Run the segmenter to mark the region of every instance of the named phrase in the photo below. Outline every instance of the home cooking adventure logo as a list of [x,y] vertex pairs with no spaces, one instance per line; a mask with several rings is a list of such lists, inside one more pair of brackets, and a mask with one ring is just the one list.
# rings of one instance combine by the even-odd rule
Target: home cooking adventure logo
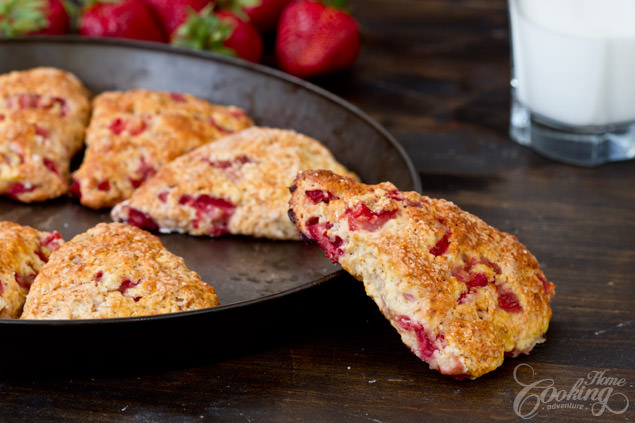
[[629,409],[630,404],[629,399],[620,389],[628,386],[628,381],[624,378],[617,377],[608,375],[606,370],[590,370],[585,377],[577,379],[573,385],[569,387],[559,388],[555,386],[555,381],[549,378],[537,379],[536,373],[531,365],[522,363],[516,366],[513,375],[515,380],[521,387],[513,403],[514,412],[523,419],[529,419],[534,417],[542,410],[570,409],[583,410],[590,410],[593,416],[601,416],[606,413],[623,414]]

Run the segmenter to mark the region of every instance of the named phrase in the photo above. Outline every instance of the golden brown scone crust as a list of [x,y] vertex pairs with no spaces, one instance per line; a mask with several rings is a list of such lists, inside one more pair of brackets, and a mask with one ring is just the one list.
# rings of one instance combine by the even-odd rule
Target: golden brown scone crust
[[0,221],[0,318],[18,318],[22,310],[26,296],[32,283],[36,276],[47,261],[51,253],[63,244],[60,233],[54,232],[41,232],[33,228],[6,221]]
[[500,366],[505,355],[528,353],[537,342],[542,342],[551,316],[550,302],[554,293],[554,284],[546,281],[536,259],[514,236],[499,231],[448,201],[433,199],[411,192],[399,192],[393,184],[386,183],[370,186],[324,171],[311,171],[300,173],[294,184],[289,214],[304,235],[317,241],[331,259],[339,262],[344,269],[363,282],[367,293],[374,299],[382,312],[400,334],[404,343],[433,368],[457,378],[476,378]]
[[217,106],[191,95],[137,89],[125,92],[105,92],[96,97],[93,103],[93,115],[86,133],[87,147],[84,160],[79,170],[74,173],[73,193],[79,196],[83,205],[96,209],[109,207],[129,197],[135,189],[165,163],[193,149],[225,135],[249,127],[252,123],[243,110],[233,106]]
[[67,192],[71,158],[82,147],[85,128],[88,122],[90,111],[90,94],[74,75],[55,68],[36,68],[25,71],[18,71],[0,75],[0,193],[24,202],[41,201],[57,197]]
[[140,316],[198,309],[217,305],[218,301],[213,288],[203,282],[197,274],[186,267],[183,259],[167,251],[158,238],[136,227],[117,223],[102,223],[82,234],[78,235],[55,252],[36,278],[32,286],[25,305],[21,319],[86,319]]
[[300,235],[287,216],[289,196],[288,188],[298,171],[309,169],[327,169],[352,177],[356,176],[335,160],[327,148],[314,139],[290,130],[254,127],[204,146],[169,163],[136,191],[130,199],[116,206],[112,212],[113,219],[164,232],[186,232],[191,234],[216,236],[228,233],[276,239],[299,239]]

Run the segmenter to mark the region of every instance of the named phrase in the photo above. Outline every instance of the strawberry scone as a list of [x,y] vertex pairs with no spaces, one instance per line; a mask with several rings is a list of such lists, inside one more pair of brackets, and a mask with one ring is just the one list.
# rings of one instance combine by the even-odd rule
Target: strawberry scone
[[215,306],[219,303],[213,288],[202,281],[199,275],[187,268],[183,259],[167,251],[158,238],[136,227],[115,223],[102,223],[64,244],[41,270],[33,283],[25,304],[21,319],[88,319],[139,316],[185,311]]
[[84,132],[90,113],[90,94],[75,76],[62,70],[51,68],[36,68],[31,70],[11,72],[0,76],[0,195],[6,195],[23,202],[34,202],[55,198],[67,192],[71,160],[74,154],[82,148]]
[[153,175],[163,164],[189,151],[218,138],[249,127],[252,123],[243,110],[236,107],[215,105],[189,94],[150,91],[141,89],[124,92],[105,92],[96,97],[93,103],[93,114],[86,135],[86,152],[82,165],[74,174],[72,193],[80,198],[81,204],[96,209],[110,207],[127,198],[149,177]]
[[536,343],[543,342],[551,315],[550,302],[554,294],[554,284],[546,280],[535,258],[514,236],[499,231],[448,201],[428,198],[413,192],[400,192],[390,183],[365,185],[327,171],[309,171],[300,173],[292,186],[289,216],[306,237],[317,242],[329,258],[365,284],[366,291],[412,351],[434,369],[459,379],[476,378],[501,366],[505,355],[513,356],[530,351]]
[[48,260],[51,253],[63,244],[62,236],[56,232],[41,232],[33,228],[6,221],[0,221],[0,318],[18,318],[22,311],[26,296],[34,279]]
[[113,219],[153,230],[164,232],[184,232],[195,235],[219,236],[228,233],[275,239],[300,239],[300,234],[287,217],[288,202],[290,197],[288,189],[298,171],[309,169],[328,169],[338,173],[354,177],[346,168],[337,162],[327,148],[314,139],[289,130],[254,127],[197,149],[169,163],[135,192],[130,199],[119,204],[111,212]]

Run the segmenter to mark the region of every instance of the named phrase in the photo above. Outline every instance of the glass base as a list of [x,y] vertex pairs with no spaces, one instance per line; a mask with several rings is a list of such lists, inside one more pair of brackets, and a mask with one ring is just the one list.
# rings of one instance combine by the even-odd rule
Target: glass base
[[594,166],[609,162],[626,160],[635,158],[635,122],[605,127],[569,127],[554,123],[535,115],[512,95],[512,102],[510,120],[510,135],[512,139],[520,144],[530,147],[537,152],[552,159],[571,164],[585,166]]

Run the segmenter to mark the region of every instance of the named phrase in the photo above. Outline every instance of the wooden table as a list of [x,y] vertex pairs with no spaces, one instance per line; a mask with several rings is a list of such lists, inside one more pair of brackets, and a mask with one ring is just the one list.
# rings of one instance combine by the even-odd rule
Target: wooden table
[[[354,69],[344,74],[315,81],[364,109],[396,136],[412,156],[422,179],[426,195],[447,198],[499,228],[514,234],[534,253],[557,288],[548,340],[529,355],[507,360],[500,369],[475,381],[460,382],[437,374],[411,354],[365,294],[360,283],[348,278],[332,281],[298,296],[287,310],[288,323],[272,329],[268,340],[225,356],[186,365],[142,371],[127,370],[115,375],[89,372],[70,376],[3,377],[0,381],[0,422],[86,422],[90,421],[181,422],[218,421],[272,422],[397,422],[519,420],[534,407],[531,398],[519,395],[524,384],[547,379],[529,394],[553,393],[544,389],[550,383],[562,399],[541,404],[537,416],[545,421],[626,421],[635,419],[635,265],[635,162],[625,162],[588,169],[553,163],[512,142],[507,135],[509,100],[509,52],[506,2],[502,0],[357,0],[350,3],[363,28],[364,48]],[[610,393],[609,408],[619,412],[629,400],[630,408],[619,415],[589,400],[562,400],[579,379],[587,380],[597,374],[604,377],[584,386]],[[513,402],[529,398],[517,412]],[[610,388],[595,382],[621,384]]]

